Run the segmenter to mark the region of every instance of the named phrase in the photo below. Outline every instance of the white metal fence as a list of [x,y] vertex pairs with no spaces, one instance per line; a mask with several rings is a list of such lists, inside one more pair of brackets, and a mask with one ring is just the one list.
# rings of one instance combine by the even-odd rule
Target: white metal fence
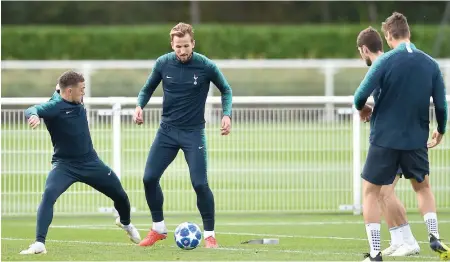
[[[217,212],[334,212],[347,208],[356,214],[360,213],[361,195],[360,171],[364,162],[368,141],[368,124],[360,123],[358,115],[351,109],[352,97],[234,97],[233,129],[229,137],[220,137],[220,97],[209,97],[207,102],[210,107],[207,129],[208,167],[210,184],[215,195]],[[138,212],[148,212],[143,189],[142,178],[147,154],[156,132],[160,118],[162,97],[153,97],[145,111],[145,124],[141,126],[133,125],[131,116],[136,98],[114,98],[86,98],[85,103],[90,105],[89,114],[91,132],[95,147],[102,159],[112,167],[119,175],[133,207]],[[1,127],[1,173],[2,215],[27,214],[35,213],[43,191],[46,175],[50,169],[50,162],[52,150],[50,139],[44,126],[34,130],[29,130],[22,111],[29,105],[45,102],[48,98],[2,98]],[[176,159],[164,174],[161,182],[165,197],[165,210],[175,212],[196,212],[196,198],[190,184],[188,170],[181,150]],[[94,213],[112,207],[111,200],[82,184],[75,184],[55,204],[55,213]],[[431,179],[439,209],[450,209],[450,140],[445,137],[442,145],[430,151]],[[402,180],[396,189],[401,199],[409,210],[417,210],[415,195],[407,182]],[[431,125],[435,128],[434,111],[430,107]],[[330,109],[326,104],[334,105]]]
[[[251,86],[256,88],[273,90],[272,94],[277,92],[273,89],[281,88],[285,89],[283,95],[292,95],[299,90],[324,90],[314,95],[334,96],[339,95],[351,95],[367,70],[365,63],[360,59],[260,59],[250,60],[230,59],[228,60],[214,60],[217,65],[224,73],[233,86],[240,90]],[[13,61],[5,60],[0,63],[5,78],[4,83],[11,86],[30,85],[29,79],[40,82],[51,86],[63,70],[73,69],[81,71],[86,79],[86,96],[88,97],[100,86],[117,86],[121,89],[129,87],[141,87],[144,83],[148,74],[155,62],[154,60],[108,60],[104,61],[94,60],[73,61],[69,60],[41,61]],[[437,59],[445,78],[446,86],[450,86],[450,59]],[[303,96],[312,95],[307,93],[297,94]],[[112,96],[106,94],[92,96]],[[337,90],[337,86],[346,90]],[[46,74],[38,74],[38,72],[46,72]]]

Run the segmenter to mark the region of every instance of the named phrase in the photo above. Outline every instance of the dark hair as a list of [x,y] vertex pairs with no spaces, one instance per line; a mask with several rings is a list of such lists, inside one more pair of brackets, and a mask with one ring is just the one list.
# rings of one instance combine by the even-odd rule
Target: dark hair
[[409,38],[410,36],[410,31],[407,19],[403,14],[396,12],[394,12],[391,16],[386,19],[382,24],[382,30],[384,34],[389,33],[390,36],[394,39],[400,39]]
[[369,27],[360,32],[357,38],[357,47],[362,47],[363,45],[367,47],[372,53],[377,53],[375,52],[383,51],[383,42],[381,37],[377,30],[371,27]]
[[76,85],[81,82],[84,82],[85,80],[82,74],[78,73],[74,71],[66,71],[59,77],[58,82],[60,88],[63,89],[73,85]]

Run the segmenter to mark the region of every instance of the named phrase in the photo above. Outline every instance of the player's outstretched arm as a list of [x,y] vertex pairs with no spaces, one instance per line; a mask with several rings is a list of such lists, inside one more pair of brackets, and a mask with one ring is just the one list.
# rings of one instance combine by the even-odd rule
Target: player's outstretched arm
[[141,89],[138,95],[136,109],[133,118],[135,122],[139,125],[143,123],[143,114],[142,110],[150,99],[155,90],[158,86],[162,79],[161,70],[162,65],[161,59],[157,59],[151,73],[146,81],[144,85]]
[[54,117],[59,113],[56,109],[56,102],[55,100],[51,100],[47,102],[42,104],[33,106],[25,110],[25,117],[26,117],[31,128],[36,128],[40,123],[40,118],[47,119],[49,119]]
[[436,63],[437,71],[436,76],[433,82],[433,87],[432,96],[435,109],[436,120],[438,125],[436,130],[432,134],[431,140],[428,144],[428,148],[432,148],[438,145],[441,141],[446,131],[446,125],[448,117],[448,105],[446,99],[446,95],[444,82],[443,77],[438,65]]
[[210,62],[211,73],[211,80],[220,91],[221,93],[221,97],[223,116],[221,126],[221,131],[222,135],[228,135],[231,130],[231,125],[232,103],[232,91],[231,87],[227,81],[223,74],[217,66],[212,62]]

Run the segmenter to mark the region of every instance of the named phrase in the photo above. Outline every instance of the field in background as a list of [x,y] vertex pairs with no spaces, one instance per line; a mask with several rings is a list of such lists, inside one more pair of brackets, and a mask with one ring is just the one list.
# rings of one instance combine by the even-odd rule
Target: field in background
[[[216,207],[217,211],[241,212],[253,211],[284,212],[338,212],[340,205],[351,205],[353,201],[352,152],[352,124],[350,116],[336,113],[336,121],[324,122],[318,120],[325,109],[318,108],[268,109],[241,109],[235,109],[232,133],[229,137],[220,137],[218,122],[219,110],[213,112],[213,122],[207,125],[207,136],[209,179],[217,202]],[[23,124],[23,111],[3,111],[2,138],[2,214],[32,214],[36,211],[44,186],[46,175],[50,169],[52,147],[45,126],[33,131]],[[122,169],[121,178],[133,206],[139,212],[147,212],[142,182],[143,172],[147,155],[158,125],[160,110],[146,110],[144,127],[131,124],[131,116],[123,116],[121,130],[121,163]],[[196,212],[196,198],[190,183],[189,175],[182,151],[163,176],[162,185],[166,200],[165,209],[174,212]],[[76,184],[59,199],[55,207],[55,213],[97,213],[99,208],[112,207],[111,202],[99,193],[82,184]],[[445,139],[439,147],[430,151],[432,175],[431,179],[439,208],[450,209],[450,182],[448,160],[450,156],[450,140]],[[103,160],[114,168],[112,144],[111,116],[96,114],[100,111],[92,110],[89,118],[95,146]],[[402,180],[396,190],[410,211],[416,211],[416,197],[407,181]],[[362,129],[361,140],[361,164],[364,163],[368,137],[368,124],[361,124]]]
[[[233,89],[233,95],[238,96],[251,96],[256,95],[260,96],[283,95],[295,96],[314,95],[324,95],[325,77],[323,73],[317,69],[288,69],[222,69],[223,72]],[[91,96],[137,96],[151,71],[151,67],[147,70],[139,69],[109,69],[97,70],[92,74],[91,89]],[[55,85],[55,81],[64,70],[60,69],[50,70],[7,70],[2,69],[2,95],[7,97],[14,96],[48,96],[48,92]],[[366,68],[354,69],[343,68],[336,74],[335,85],[335,95],[352,95],[367,70]],[[155,92],[155,96],[162,96],[162,89],[160,85]],[[219,90],[215,89],[215,94],[219,95]],[[26,90],[22,89],[23,86],[28,86]]]
[[[35,233],[35,217],[2,217],[2,260],[45,260],[64,261],[68,260],[125,261],[179,260],[190,261],[216,260],[227,261],[243,260],[251,261],[298,260],[341,261],[363,261],[363,253],[368,252],[368,243],[362,217],[338,214],[319,215],[291,214],[253,214],[229,215],[217,213],[216,234],[221,248],[214,250],[206,249],[202,246],[192,251],[184,251],[175,246],[173,239],[173,231],[178,224],[185,221],[192,221],[201,225],[200,216],[170,215],[165,217],[169,232],[168,238],[153,247],[145,248],[133,245],[121,230],[114,225],[114,220],[112,216],[55,217],[49,232],[46,247],[49,254],[23,257],[17,254],[33,242]],[[385,257],[384,261],[438,261],[437,257],[428,246],[426,228],[420,215],[410,215],[409,219],[413,232],[421,247],[421,254],[415,257],[393,258]],[[450,232],[450,213],[438,213],[440,233],[443,238],[448,239]],[[151,224],[151,217],[132,215],[133,222],[137,226],[143,238]],[[279,237],[280,245],[257,245],[241,244],[244,240]],[[382,248],[389,246],[389,235],[386,225],[382,224]]]

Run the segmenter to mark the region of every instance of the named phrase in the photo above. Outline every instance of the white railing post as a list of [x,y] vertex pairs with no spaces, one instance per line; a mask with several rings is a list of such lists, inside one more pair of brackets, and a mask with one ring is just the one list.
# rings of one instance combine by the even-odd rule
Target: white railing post
[[[212,103],[206,103],[205,108],[205,121],[208,123],[212,122],[214,120],[213,117],[213,107]],[[213,97],[214,93],[214,91],[215,85],[212,83],[210,83],[210,85],[208,93],[208,97]]]
[[121,177],[121,103],[117,102],[113,104],[112,113],[113,138],[112,144],[113,142],[113,153],[112,151],[113,157],[113,165],[114,171],[120,179]]
[[353,106],[353,120],[352,118],[353,126],[352,128],[353,132],[353,215],[361,215],[361,176],[360,178],[361,170],[361,153],[360,146],[361,148],[360,129],[360,119],[358,110]]
[[[82,73],[84,77],[85,81],[85,96],[83,97],[87,98],[91,97],[91,72],[91,65],[88,63],[84,63],[82,67]],[[85,106],[88,111],[90,109],[90,105],[88,104],[86,105]]]
[[[326,97],[330,97],[334,96],[334,77],[336,70],[336,69],[331,63],[327,63],[325,67],[325,95]],[[332,103],[326,103],[325,107],[326,109],[326,113],[325,120],[329,121],[333,121],[334,119],[334,104]]]

